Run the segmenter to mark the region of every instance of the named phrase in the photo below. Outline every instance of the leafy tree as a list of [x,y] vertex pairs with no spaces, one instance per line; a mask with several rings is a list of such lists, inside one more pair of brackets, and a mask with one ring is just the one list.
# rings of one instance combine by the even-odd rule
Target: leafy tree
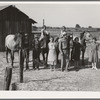
[[90,26],[87,28],[92,28],[92,26]]
[[81,28],[79,24],[76,24],[75,28]]

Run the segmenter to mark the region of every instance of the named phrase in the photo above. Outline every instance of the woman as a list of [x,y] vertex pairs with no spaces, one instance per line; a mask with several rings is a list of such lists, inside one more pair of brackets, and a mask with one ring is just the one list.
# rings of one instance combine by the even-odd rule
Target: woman
[[97,65],[98,59],[98,44],[96,43],[97,39],[94,37],[91,44],[91,50],[89,58],[89,62],[93,63],[92,64],[92,69],[93,69],[97,70],[96,63]]
[[80,43],[79,42],[79,38],[77,36],[74,40],[73,49],[73,57],[75,64],[76,71],[80,70],[79,69],[80,56],[81,47],[82,47]]
[[52,37],[50,37],[50,41],[48,45],[49,50],[47,62],[50,66],[51,72],[53,68],[54,69],[54,71],[57,63],[57,59],[56,46],[54,40],[54,38]]

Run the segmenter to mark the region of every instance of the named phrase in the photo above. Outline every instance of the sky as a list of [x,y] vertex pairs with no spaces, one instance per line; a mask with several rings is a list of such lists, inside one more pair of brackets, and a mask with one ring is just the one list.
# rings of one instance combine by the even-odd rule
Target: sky
[[89,27],[87,26],[98,27],[99,29],[100,25],[100,2],[98,3],[69,3],[65,2],[59,3],[36,3],[32,2],[30,3],[26,3],[22,2],[24,3],[3,3],[1,4],[0,2],[0,6],[3,5],[8,5],[10,4],[14,5],[19,9],[29,16],[29,17],[33,19],[37,22],[36,26],[42,26],[43,24],[43,19],[45,19],[45,24],[46,26],[59,27],[63,26],[70,27],[75,27],[76,24],[78,24],[82,27]]

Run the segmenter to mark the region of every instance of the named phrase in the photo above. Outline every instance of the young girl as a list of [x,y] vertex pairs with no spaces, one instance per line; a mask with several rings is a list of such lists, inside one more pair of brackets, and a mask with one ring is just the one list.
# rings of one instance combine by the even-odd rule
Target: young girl
[[77,36],[74,40],[73,47],[73,57],[75,64],[76,71],[80,70],[79,69],[80,54],[81,44],[79,42],[79,38]]
[[48,45],[49,50],[48,57],[48,62],[47,62],[50,66],[51,72],[54,68],[55,71],[55,67],[57,63],[57,59],[56,46],[54,40],[53,36],[52,38],[51,36],[50,41]]
[[91,44],[91,52],[89,58],[89,62],[92,62],[92,69],[98,70],[97,69],[96,64],[98,61],[98,44],[96,42],[97,39],[94,37]]

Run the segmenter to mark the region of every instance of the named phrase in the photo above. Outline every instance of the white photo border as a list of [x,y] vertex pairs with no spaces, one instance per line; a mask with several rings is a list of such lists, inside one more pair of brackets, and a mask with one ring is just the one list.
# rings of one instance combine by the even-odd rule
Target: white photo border
[[[94,99],[99,99],[100,97],[100,92],[88,92],[84,91],[86,92],[78,91],[71,91],[73,92],[65,91],[0,91],[0,99],[53,99],[51,98],[56,99],[92,99],[96,98]],[[0,2],[0,4],[30,4],[35,3],[33,4],[38,3],[45,4],[43,3],[48,4],[48,3],[55,4],[57,3],[62,4],[66,4],[64,3],[71,4],[99,4],[100,6],[100,1],[90,1],[92,2],[88,1],[80,1],[82,2],[78,1],[77,2],[75,1],[70,1],[72,2],[68,1],[67,2],[65,1],[60,2],[62,1],[57,1],[51,2],[53,1],[45,2],[41,2],[43,1],[37,2],[31,1],[27,2],[29,1],[25,2],[27,1],[5,1],[3,2],[4,1]]]

